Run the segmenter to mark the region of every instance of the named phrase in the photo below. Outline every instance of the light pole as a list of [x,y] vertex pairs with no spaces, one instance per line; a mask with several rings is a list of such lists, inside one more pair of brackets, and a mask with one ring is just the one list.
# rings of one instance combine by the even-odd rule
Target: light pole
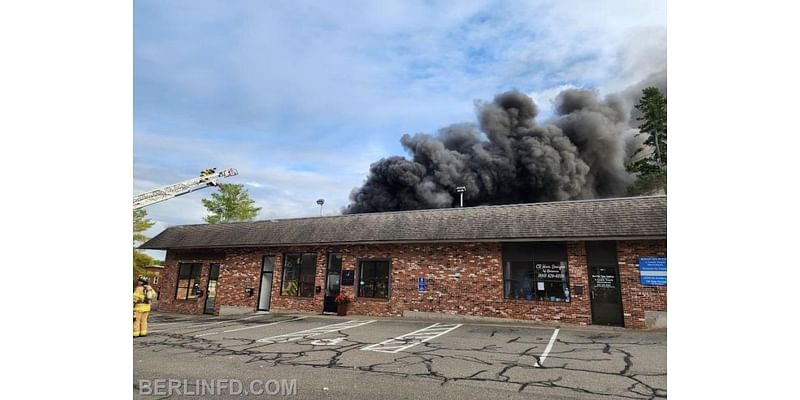
[[321,198],[316,201],[316,202],[320,207],[320,216],[322,216],[323,205],[325,201],[325,200]]
[[464,208],[463,207],[463,195],[466,190],[466,187],[464,186],[460,186],[456,188],[456,190],[460,195],[460,207]]

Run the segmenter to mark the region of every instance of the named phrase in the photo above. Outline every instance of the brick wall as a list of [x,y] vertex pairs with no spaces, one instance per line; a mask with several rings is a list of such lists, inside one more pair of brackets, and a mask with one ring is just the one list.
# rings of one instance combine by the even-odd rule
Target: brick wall
[[[190,314],[202,314],[205,300],[205,292],[207,288],[209,273],[209,263],[218,263],[225,265],[226,261],[224,252],[220,251],[206,251],[168,251],[165,258],[164,268],[159,279],[161,290],[157,308],[161,311],[185,313]],[[185,300],[175,298],[177,286],[178,263],[202,263],[200,288],[204,291],[204,295],[198,298]]]
[[645,311],[667,311],[667,286],[641,286],[638,264],[639,257],[667,257],[667,244],[665,239],[656,241],[619,241],[617,247],[617,255],[619,266],[620,281],[622,292],[624,322],[626,327],[635,328],[645,328]]
[[[405,311],[414,311],[522,319],[546,322],[560,322],[583,325],[591,324],[591,304],[584,242],[568,242],[567,246],[569,279],[572,298],[570,303],[504,299],[501,243],[410,244],[290,247],[255,249],[226,249],[225,253],[168,252],[162,282],[161,310],[188,313],[202,313],[203,300],[175,300],[177,262],[204,262],[201,288],[206,288],[209,262],[221,262],[217,292],[216,311],[223,305],[255,309],[257,305],[262,256],[275,255],[275,267],[272,284],[271,310],[322,312],[324,291],[308,298],[280,296],[280,290],[284,253],[317,252],[315,285],[324,288],[328,252],[342,252],[342,270],[356,270],[355,283],[359,280],[357,265],[360,260],[391,259],[390,299],[360,298],[356,296],[357,286],[342,286],[342,292],[355,299],[348,312],[356,315],[399,316]],[[639,285],[638,257],[666,256],[666,240],[660,241],[625,241],[617,243],[625,323],[625,327],[644,328],[644,311],[666,311],[666,287],[648,288]],[[420,276],[427,277],[427,292],[418,293],[417,280]],[[575,286],[584,286],[583,295],[575,294]],[[252,297],[245,294],[246,286],[255,289]]]

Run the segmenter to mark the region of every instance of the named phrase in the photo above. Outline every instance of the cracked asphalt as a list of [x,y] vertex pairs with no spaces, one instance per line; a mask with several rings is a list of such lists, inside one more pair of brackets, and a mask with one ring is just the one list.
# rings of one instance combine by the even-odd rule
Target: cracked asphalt
[[[462,322],[456,329],[433,329],[433,334],[399,342],[401,346],[382,351],[361,350],[365,347],[420,330],[430,327],[437,322],[403,319],[379,319],[362,316],[333,317],[312,315],[270,314],[229,317],[193,316],[155,312],[150,318],[150,335],[133,341],[134,371],[133,398],[178,398],[200,379],[239,379],[246,385],[253,380],[296,379],[296,399],[331,398],[365,399],[388,398],[422,399],[507,398],[599,399],[604,398],[649,399],[666,397],[667,335],[665,331],[635,331],[608,329],[560,327],[548,354],[546,350],[556,327]],[[169,396],[154,396],[140,393],[139,381],[157,379],[185,380],[187,386]],[[454,322],[439,322],[452,328]]]

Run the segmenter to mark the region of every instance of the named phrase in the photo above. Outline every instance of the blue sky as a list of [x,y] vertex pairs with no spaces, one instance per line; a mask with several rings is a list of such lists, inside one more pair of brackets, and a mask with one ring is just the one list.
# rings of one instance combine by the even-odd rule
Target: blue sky
[[[589,87],[604,93],[612,93],[666,67],[666,1],[271,1],[139,0],[134,1],[134,193],[193,177],[206,167],[237,168],[240,175],[223,181],[245,184],[261,211],[259,219],[309,216],[319,214],[315,199],[326,198],[325,214],[335,214],[348,203],[349,192],[364,181],[371,163],[382,157],[404,154],[398,140],[403,133],[434,132],[455,122],[473,122],[475,100],[491,100],[496,93],[515,88],[530,94],[542,110],[542,120],[552,113],[551,100],[562,88]],[[214,189],[208,189],[146,208],[156,225],[146,233],[152,236],[171,225],[201,222],[206,212],[199,200]]]

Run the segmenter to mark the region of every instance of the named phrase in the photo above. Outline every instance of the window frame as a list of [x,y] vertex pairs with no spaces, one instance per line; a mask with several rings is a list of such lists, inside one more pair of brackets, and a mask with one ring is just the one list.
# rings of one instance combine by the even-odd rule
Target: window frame
[[[274,275],[276,264],[277,266],[277,256],[273,254],[267,254],[262,256],[262,259],[260,272],[261,274],[268,273],[273,273]],[[272,269],[268,271],[265,271],[266,261],[267,258],[272,258]]]
[[[202,271],[203,263],[185,262],[179,262],[177,266],[175,300],[194,301],[202,297],[198,295],[193,297],[190,297],[192,285],[191,283],[193,274],[192,273],[195,268],[200,272],[197,275],[197,283],[199,286],[202,281]],[[180,285],[181,281],[181,268],[188,265],[189,271],[188,286],[184,287]],[[178,296],[179,291],[184,288],[186,289],[186,297],[181,297]]]
[[[510,260],[508,261],[504,261],[503,266],[503,285],[504,299],[513,300],[527,300],[523,298],[514,298],[510,296],[511,291],[512,292],[510,284],[512,282],[524,282],[524,280],[513,279],[508,276],[511,274],[511,263],[520,263],[529,264],[530,269],[531,270],[525,273],[532,273],[531,283],[532,281],[532,287],[536,287],[535,274],[535,261]],[[532,299],[528,301],[536,300],[532,298]],[[506,290],[507,285],[509,289]]]
[[[503,279],[503,296],[504,300],[519,301],[530,301],[552,303],[570,303],[572,299],[572,294],[569,290],[570,286],[569,259],[568,253],[565,254],[564,260],[559,260],[549,256],[545,256],[540,259],[536,257],[535,245],[531,245],[531,257],[513,257],[509,259],[503,259],[502,265]],[[563,264],[564,268],[564,280],[561,281],[562,287],[566,289],[564,297],[560,297],[555,300],[550,300],[549,296],[545,296],[541,298],[537,294],[538,290],[536,290],[539,282],[550,283],[557,283],[553,280],[540,280],[537,275],[536,264]],[[511,282],[520,282],[520,280],[511,278],[511,263],[524,263],[529,265],[530,270],[525,272],[531,274],[531,299],[526,299],[524,295],[516,298],[511,296]],[[567,252],[566,243],[563,243]]]
[[[364,258],[364,259],[357,259],[356,284],[355,296],[359,298],[373,300],[388,300],[391,298],[392,288],[392,258]],[[365,296],[362,295],[361,290],[362,285],[360,284],[363,271],[363,262],[384,262],[388,263],[388,271],[387,278],[386,295],[385,297]],[[373,291],[374,293],[374,286]]]
[[[282,254],[281,278],[280,293],[280,297],[289,297],[312,298],[316,295],[315,290],[318,256],[318,252],[295,252],[293,253],[286,253]],[[286,271],[286,261],[289,256],[300,256],[300,264],[297,265],[297,292],[295,295],[285,294],[284,287]],[[303,277],[302,270],[302,262],[303,256],[309,254],[313,254],[314,258],[311,289],[310,295],[302,295],[301,285],[303,284],[302,277]],[[262,269],[263,271],[263,264]],[[273,270],[274,272],[274,265]]]

